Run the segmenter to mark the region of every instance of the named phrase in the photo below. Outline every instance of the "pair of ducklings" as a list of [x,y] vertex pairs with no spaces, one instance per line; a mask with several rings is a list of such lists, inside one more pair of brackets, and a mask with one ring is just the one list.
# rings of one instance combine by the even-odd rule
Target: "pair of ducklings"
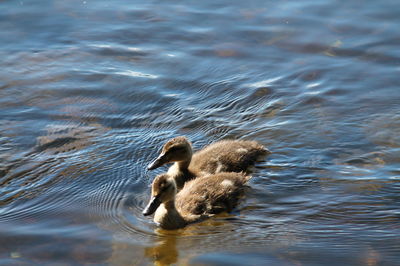
[[225,140],[214,143],[193,154],[192,146],[186,137],[180,136],[169,140],[163,147],[160,155],[148,166],[148,170],[152,170],[169,163],[174,163],[166,173],[157,176],[152,184],[150,201],[143,211],[145,216],[155,213],[154,220],[162,229],[180,229],[190,223],[200,221],[222,212],[229,212],[236,206],[244,191],[245,185],[251,177],[245,174],[254,163],[270,152],[264,146],[254,141],[234,140]]

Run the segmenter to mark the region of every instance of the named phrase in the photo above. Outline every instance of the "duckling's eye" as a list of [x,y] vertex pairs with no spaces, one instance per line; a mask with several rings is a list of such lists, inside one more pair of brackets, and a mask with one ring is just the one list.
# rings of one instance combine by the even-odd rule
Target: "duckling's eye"
[[184,151],[184,147],[178,147],[180,146],[176,147],[172,147],[170,150],[170,152],[180,152]]
[[170,184],[166,184],[162,186],[160,190],[160,193],[164,192],[170,188],[172,186]]

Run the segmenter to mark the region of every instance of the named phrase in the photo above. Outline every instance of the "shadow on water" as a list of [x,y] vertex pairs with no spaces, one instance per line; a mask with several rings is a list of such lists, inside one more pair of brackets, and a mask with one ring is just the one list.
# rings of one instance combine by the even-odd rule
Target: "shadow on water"
[[[74,178],[74,175],[90,172],[90,165],[82,162],[78,162],[72,165],[65,165],[65,162],[72,153],[76,153],[85,148],[93,144],[93,138],[100,132],[106,131],[95,126],[83,126],[71,124],[69,125],[56,125],[47,129],[47,135],[37,137],[37,145],[30,152],[23,154],[19,154],[17,158],[13,159],[13,154],[9,153],[5,155],[10,159],[3,164],[0,182],[0,186],[3,187],[0,205],[8,204],[15,199],[28,198],[34,198],[36,193],[40,194],[40,189],[46,189],[57,182],[63,177]],[[101,160],[101,155],[96,155],[92,152],[93,159]]]

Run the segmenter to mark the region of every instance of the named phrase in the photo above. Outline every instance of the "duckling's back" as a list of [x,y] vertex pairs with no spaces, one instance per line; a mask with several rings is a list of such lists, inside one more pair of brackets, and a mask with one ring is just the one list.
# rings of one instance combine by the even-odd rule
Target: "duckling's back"
[[182,215],[187,217],[210,216],[224,211],[229,212],[235,207],[242,196],[244,192],[246,182],[251,178],[241,173],[220,173],[217,174],[200,177],[187,182],[182,190],[176,195],[176,207]]
[[203,149],[195,153],[189,166],[189,170],[200,175],[203,174],[211,174],[225,172],[248,172],[249,168],[258,160],[270,152],[262,145],[255,141],[233,140],[224,140],[208,145]]

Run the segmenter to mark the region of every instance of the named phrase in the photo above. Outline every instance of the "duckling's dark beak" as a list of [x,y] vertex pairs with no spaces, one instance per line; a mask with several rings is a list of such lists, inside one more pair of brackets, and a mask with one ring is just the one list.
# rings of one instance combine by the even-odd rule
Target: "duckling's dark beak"
[[147,168],[148,170],[152,170],[157,168],[163,165],[164,163],[165,165],[165,160],[166,158],[164,153],[163,153],[159,155],[156,160],[155,160],[150,164],[149,164]]
[[147,216],[153,214],[157,209],[161,203],[159,197],[152,196],[148,204],[142,212],[144,216]]

